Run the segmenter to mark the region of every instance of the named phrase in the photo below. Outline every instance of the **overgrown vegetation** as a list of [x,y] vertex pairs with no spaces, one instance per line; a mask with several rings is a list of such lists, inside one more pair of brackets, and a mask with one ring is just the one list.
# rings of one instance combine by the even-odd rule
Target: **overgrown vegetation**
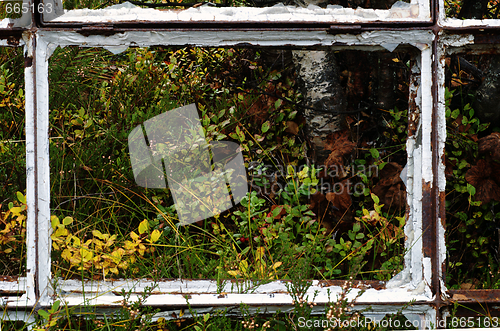
[[[289,277],[288,273],[296,263],[306,260],[311,267],[303,275],[313,279],[347,278],[360,272],[362,278],[387,280],[402,268],[404,212],[404,187],[399,180],[400,164],[383,160],[404,160],[406,111],[389,111],[387,129],[376,147],[360,148],[370,136],[356,136],[356,114],[350,120],[353,129],[338,133],[327,165],[330,170],[312,165],[308,155],[301,116],[300,95],[295,89],[295,79],[284,52],[259,52],[241,49],[133,49],[117,56],[97,49],[57,49],[51,60],[49,76],[51,96],[50,129],[51,180],[54,274],[64,277],[154,277],[219,278],[232,277],[264,280]],[[214,218],[188,226],[179,227],[170,190],[143,189],[135,184],[128,157],[127,135],[135,126],[162,112],[192,102],[197,104],[208,141],[233,140],[240,144],[249,172],[251,192],[241,205]]]
[[449,17],[465,19],[498,19],[500,14],[500,2],[496,0],[478,0],[480,1],[472,0],[444,0],[445,6],[446,16]]
[[[308,155],[308,141],[304,129],[303,108],[289,52],[280,50],[220,49],[185,48],[179,49],[155,48],[131,49],[115,56],[105,50],[69,47],[56,50],[50,60],[50,136],[52,249],[53,275],[64,278],[107,279],[119,277],[177,278],[248,279],[264,282],[274,279],[292,279],[298,274],[304,279],[347,279],[352,278],[388,280],[403,268],[404,238],[405,187],[399,176],[406,161],[405,151],[407,112],[399,109],[383,110],[350,104],[346,128],[329,137],[330,156],[324,165],[316,165]],[[213,218],[186,226],[179,225],[170,190],[146,189],[136,185],[129,161],[127,139],[132,129],[146,120],[171,109],[194,102],[197,106],[207,141],[231,140],[240,144],[248,173],[250,193],[238,206]],[[19,171],[19,178],[5,175],[0,244],[4,275],[18,275],[25,267],[24,241],[26,209],[24,192],[24,132],[11,128],[1,146],[17,146],[10,139],[19,139],[20,149],[13,158],[10,149],[2,149],[1,159]],[[4,59],[1,79],[9,88],[2,104],[6,118],[0,124],[24,122],[22,75],[12,75],[7,69],[22,60],[22,54],[9,53],[9,60]],[[342,81],[348,100],[367,100],[371,87],[362,86],[361,76],[378,58],[368,55],[366,65],[361,68],[352,62],[348,53],[338,53],[342,69]],[[394,55],[399,90],[398,105],[403,110],[407,102],[407,55]],[[60,323],[76,323],[80,329],[93,328],[88,321],[69,320],[60,315],[62,307],[53,307],[53,311],[41,313],[41,326],[54,327]],[[206,325],[207,321],[195,319],[188,322]],[[382,117],[374,117],[372,112],[382,112]]]
[[[500,288],[499,258],[498,249],[499,241],[497,221],[500,217],[500,211],[496,207],[500,199],[500,179],[497,171],[500,158],[498,154],[500,139],[500,128],[495,121],[490,122],[486,113],[473,109],[473,105],[482,109],[482,103],[486,102],[492,95],[479,100],[477,96],[484,80],[476,77],[481,71],[486,75],[496,75],[493,70],[488,71],[488,66],[494,63],[494,56],[467,56],[450,59],[450,66],[447,79],[446,106],[447,129],[448,135],[446,146],[446,202],[448,259],[447,282],[453,288]],[[463,64],[470,64],[469,68],[453,65],[459,61]],[[488,109],[494,113],[495,109]]]

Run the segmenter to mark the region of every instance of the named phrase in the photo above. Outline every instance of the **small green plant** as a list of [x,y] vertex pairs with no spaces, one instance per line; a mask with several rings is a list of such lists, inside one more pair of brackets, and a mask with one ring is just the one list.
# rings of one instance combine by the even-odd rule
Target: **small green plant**
[[40,331],[47,330],[57,325],[58,321],[61,317],[59,308],[61,302],[58,300],[53,303],[53,304],[51,308],[46,311],[42,309],[41,309],[37,312],[41,319],[41,323],[42,327],[40,328],[35,328],[34,331]]

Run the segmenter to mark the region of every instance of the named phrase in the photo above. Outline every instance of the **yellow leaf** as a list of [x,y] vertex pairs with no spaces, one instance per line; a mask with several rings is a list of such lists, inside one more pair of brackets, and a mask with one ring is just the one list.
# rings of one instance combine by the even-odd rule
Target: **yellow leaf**
[[105,239],[102,233],[98,230],[93,230],[92,233],[94,236],[102,240],[106,240]]
[[245,274],[247,273],[248,267],[248,262],[246,260],[242,260],[239,264],[239,269]]
[[[75,236],[72,236],[73,242],[73,247],[79,247],[81,246],[81,242],[79,238]],[[65,230],[67,231],[66,228]]]
[[22,211],[21,207],[14,207],[9,210],[16,216],[20,216],[20,212]]
[[3,252],[7,254],[12,252],[12,248],[8,248],[4,250],[5,251]]
[[282,262],[277,262],[273,264],[273,269],[275,269],[282,265]]
[[131,238],[135,241],[136,241],[140,238],[139,237],[136,233],[132,231],[130,234]]
[[156,230],[154,230],[151,235],[151,242],[153,243],[157,241],[160,237],[162,233],[160,231]]
[[51,217],[51,225],[54,230],[56,229],[56,228],[60,223],[60,222],[57,216],[53,215]]
[[82,248],[80,252],[83,260],[84,262],[88,262],[88,261],[92,260],[93,256],[93,255],[92,251],[87,250]]
[[141,234],[145,233],[148,229],[149,225],[147,220],[146,219],[144,220],[140,223],[138,228],[139,234]]
[[67,249],[66,249],[62,252],[61,256],[64,260],[68,261],[70,260],[72,256],[71,252]]
[[59,237],[63,237],[68,235],[68,230],[64,228],[57,228],[57,230],[53,233],[51,237],[54,239]]
[[240,271],[236,270],[231,270],[227,272],[229,273],[228,274],[235,277],[240,275]]
[[[69,259],[69,262],[73,265],[75,266],[80,265],[81,259],[78,257],[73,257]],[[81,270],[81,269],[82,268],[78,269]]]
[[132,243],[133,242],[127,240],[124,244],[124,248],[127,250],[134,250],[136,246],[136,244]]
[[113,262],[117,264],[120,263],[121,260],[123,255],[124,255],[124,250],[121,248],[119,248],[111,253],[112,259],[113,257]]
[[119,268],[124,269],[124,270],[128,268],[128,262],[126,261],[121,262],[118,266]]
[[261,246],[262,247],[258,247],[256,251],[256,258],[257,260],[261,260],[264,256],[265,252],[265,248]]

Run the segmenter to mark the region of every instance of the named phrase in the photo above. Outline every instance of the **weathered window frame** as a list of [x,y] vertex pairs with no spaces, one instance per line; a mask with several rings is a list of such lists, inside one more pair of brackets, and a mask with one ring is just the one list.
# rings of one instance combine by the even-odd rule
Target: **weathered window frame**
[[[25,48],[27,197],[28,205],[27,240],[28,253],[27,275],[12,282],[0,281],[0,305],[7,311],[6,319],[33,320],[32,308],[49,307],[54,299],[64,293],[64,299],[69,306],[77,306],[85,302],[80,293],[84,287],[86,293],[85,304],[89,303],[89,293],[95,293],[95,298],[90,300],[90,304],[105,307],[118,307],[121,296],[113,295],[122,288],[131,289],[137,297],[149,282],[145,281],[86,282],[53,280],[50,273],[50,193],[48,143],[48,60],[53,50],[58,46],[74,45],[78,46],[123,48],[131,46],[168,45],[191,45],[208,47],[250,45],[254,47],[280,46],[318,49],[335,47],[339,49],[375,49],[394,44],[408,44],[420,50],[420,61],[412,70],[415,74],[410,92],[410,133],[407,141],[408,161],[419,171],[409,172],[413,181],[407,188],[410,219],[405,228],[405,234],[416,239],[405,259],[405,272],[408,277],[399,283],[396,278],[379,287],[373,282],[356,283],[350,298],[354,298],[361,288],[372,286],[356,299],[356,310],[371,306],[374,317],[379,318],[404,306],[412,299],[416,303],[404,311],[410,320],[423,319],[427,324],[434,323],[446,313],[446,307],[455,301],[470,306],[498,301],[499,290],[469,291],[447,291],[443,280],[446,252],[444,237],[444,167],[442,160],[446,130],[444,115],[444,55],[447,49],[475,43],[475,40],[497,40],[492,35],[479,31],[483,29],[498,31],[498,20],[489,20],[480,24],[466,20],[459,26],[448,23],[444,16],[444,0],[432,0],[430,7],[431,17],[429,21],[402,22],[393,21],[377,22],[345,22],[337,21],[316,23],[307,21],[299,23],[267,22],[258,27],[250,22],[233,22],[229,25],[213,24],[206,26],[184,22],[131,22],[135,24],[87,22],[57,23],[44,22],[40,15],[33,14],[30,21],[23,17],[22,26],[11,26],[0,30],[0,46],[16,46]],[[221,296],[215,281],[174,280],[157,284],[160,292],[149,297],[146,304],[162,308],[165,316],[186,306],[186,295],[193,308],[238,306],[241,302],[253,305],[265,306],[271,311],[277,307],[284,311],[292,308],[292,299],[281,281],[271,282],[249,295],[233,289],[246,284],[226,283]],[[321,282],[315,280],[309,291],[310,297],[318,289],[317,309],[340,293],[342,281]],[[490,308],[492,315],[500,313],[498,309]],[[39,1],[23,0],[31,4]],[[53,288],[54,282],[58,282],[57,288]]]

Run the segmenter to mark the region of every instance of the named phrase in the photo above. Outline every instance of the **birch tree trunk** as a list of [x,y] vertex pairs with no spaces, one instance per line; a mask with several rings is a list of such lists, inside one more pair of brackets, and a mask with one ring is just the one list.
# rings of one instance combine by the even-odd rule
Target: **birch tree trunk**
[[304,113],[306,121],[306,132],[313,151],[313,159],[316,164],[323,164],[329,154],[329,150],[325,150],[326,138],[328,134],[341,130],[345,127],[345,120],[344,115],[338,113],[346,110],[345,94],[341,85],[338,64],[332,51],[293,51],[293,58],[298,70],[298,81],[300,90],[304,98],[304,102],[306,106]]

